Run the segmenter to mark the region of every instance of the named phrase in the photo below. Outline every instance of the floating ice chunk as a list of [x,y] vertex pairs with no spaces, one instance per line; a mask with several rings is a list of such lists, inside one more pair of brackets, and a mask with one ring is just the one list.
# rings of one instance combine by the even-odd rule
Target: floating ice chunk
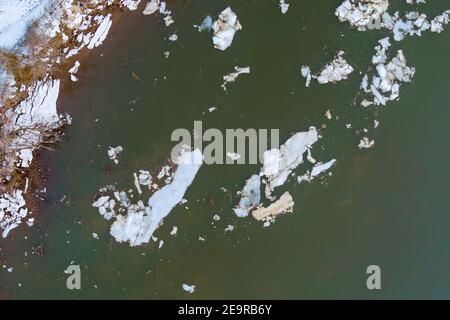
[[110,199],[110,197],[108,196],[102,196],[96,200],[92,205],[94,207],[99,208],[105,205]]
[[239,205],[235,208],[233,210],[238,217],[244,217],[248,216],[249,212],[253,209],[259,205],[261,199],[260,190],[260,177],[257,175],[252,175],[247,181],[245,187],[241,193],[241,197],[239,203]]
[[154,13],[159,10],[160,4],[160,0],[152,0],[147,3],[145,8],[143,12],[144,15],[150,15]]
[[70,74],[70,78],[72,82],[77,82],[78,80],[78,79],[74,74]]
[[178,231],[178,227],[177,226],[173,226],[173,227],[170,233],[171,236],[175,236],[176,235]]
[[293,212],[294,202],[292,197],[289,192],[285,192],[279,199],[266,208],[264,207],[259,208],[253,211],[252,214],[255,219],[259,221],[269,221],[275,219],[279,215],[284,213]]
[[212,24],[213,34],[213,43],[215,48],[223,51],[227,49],[231,45],[235,35],[236,31],[241,30],[242,26],[239,21],[236,15],[229,6],[226,9],[222,11],[217,20]]
[[289,4],[284,1],[286,0],[280,0],[279,4],[282,14],[286,14],[287,10],[288,12]]
[[219,108],[215,107],[209,107],[208,110],[210,113],[217,110]]
[[215,214],[213,217],[213,220],[216,221],[220,221],[221,219],[219,215]]
[[308,87],[309,87],[311,79],[311,71],[309,66],[303,65],[301,68],[301,73],[302,77],[306,78],[306,82],[305,86]]
[[329,120],[333,119],[332,118],[332,116],[330,110],[327,110],[325,113],[326,118]]
[[87,46],[88,49],[92,49],[95,47],[97,47],[102,44],[106,37],[111,27],[112,23],[111,18],[111,13],[106,16],[101,18],[101,21],[97,28],[97,29],[94,35]]
[[191,294],[195,292],[195,290],[196,286],[194,285],[182,284],[182,289],[187,292]]
[[122,4],[127,7],[130,11],[132,11],[136,10],[138,6],[141,1],[142,0],[121,0]]
[[299,164],[303,163],[303,156],[305,152],[307,152],[318,139],[317,131],[315,127],[311,126],[307,132],[299,132],[290,138],[278,149],[272,149],[265,151],[263,159],[264,162],[261,174],[267,177],[267,181],[265,190],[265,194],[268,199],[272,199],[271,195],[274,188],[282,185],[287,179],[289,175]]
[[317,77],[317,81],[322,84],[339,82],[340,81],[347,79],[348,75],[352,73],[354,69],[347,62],[343,57],[345,51],[340,51],[332,62],[326,65],[325,68],[321,71],[319,76]]
[[178,39],[178,35],[174,33],[174,34],[171,35],[168,39],[171,41],[176,41]]
[[130,246],[136,246],[144,243],[148,243],[154,232],[162,222],[163,220],[177,204],[181,202],[187,189],[191,184],[194,178],[202,164],[203,158],[202,154],[198,148],[193,151],[188,151],[183,153],[178,160],[178,166],[175,172],[172,182],[168,184],[153,194],[148,201],[148,206],[144,209],[134,206],[130,206],[126,216],[121,215],[117,215],[116,220],[112,225],[110,231],[111,235],[119,242],[129,242]]
[[373,148],[375,144],[375,140],[369,140],[369,138],[367,137],[363,137],[363,139],[361,139],[359,144],[358,147],[360,149],[368,149]]
[[336,9],[335,14],[341,22],[347,21],[351,25],[357,27],[359,31],[363,31],[367,29],[376,27],[375,23],[379,21],[380,23],[384,13],[386,12],[389,6],[389,0],[346,0]]
[[235,71],[223,76],[223,80],[224,80],[223,84],[221,85],[225,92],[227,90],[226,85],[231,82],[235,82],[235,81],[241,73],[242,74],[249,74],[250,72],[250,67],[240,67],[236,66],[234,67]]
[[94,239],[98,240],[99,238],[98,234],[94,232],[92,234],[93,239]]
[[68,73],[69,72],[71,74],[76,74],[78,71],[80,66],[80,62],[78,61],[76,61],[73,67],[69,69]]
[[337,160],[333,159],[323,164],[316,164],[313,168],[311,172],[311,177],[315,177],[322,173],[323,172],[329,170]]
[[234,229],[235,228],[234,225],[229,225],[225,228],[224,232],[232,232]]
[[119,146],[115,147],[109,147],[109,148],[107,152],[109,159],[113,160],[117,165],[118,163],[118,159],[119,155],[123,152],[123,147]]

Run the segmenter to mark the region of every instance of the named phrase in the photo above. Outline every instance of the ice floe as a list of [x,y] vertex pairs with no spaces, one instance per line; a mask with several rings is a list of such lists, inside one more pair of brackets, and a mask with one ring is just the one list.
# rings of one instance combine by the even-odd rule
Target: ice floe
[[221,12],[217,20],[212,24],[213,34],[213,43],[215,48],[223,51],[227,49],[232,43],[234,36],[237,31],[242,29],[242,26],[239,21],[236,15],[229,6]]
[[[110,229],[110,234],[119,242],[128,242],[130,246],[137,246],[149,242],[152,237],[155,230],[161,225],[163,220],[175,206],[183,201],[183,196],[193,180],[202,164],[203,156],[198,148],[193,151],[186,151],[181,154],[177,162],[178,165],[171,181],[153,194],[149,199],[146,206],[143,201],[139,200],[137,204],[131,204],[125,192],[117,192],[113,189],[106,187],[100,191],[104,193],[113,192],[116,199],[112,199],[110,195],[104,195],[99,197],[93,202],[93,206],[98,208],[100,214],[109,220],[114,217],[114,221]],[[115,209],[118,203],[120,204],[120,209]],[[168,170],[164,170],[164,177]]]
[[278,149],[271,149],[264,152],[263,167],[260,174],[266,178],[265,195],[268,199],[273,199],[272,193],[275,188],[284,184],[288,177],[294,169],[304,161],[303,157],[305,153],[310,154],[310,149],[314,143],[316,143],[318,139],[317,131],[315,127],[311,126],[307,132],[298,132],[290,138]]

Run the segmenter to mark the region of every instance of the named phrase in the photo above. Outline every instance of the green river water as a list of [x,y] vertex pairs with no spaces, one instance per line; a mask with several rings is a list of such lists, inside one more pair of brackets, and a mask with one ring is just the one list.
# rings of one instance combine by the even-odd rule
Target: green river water
[[[39,158],[49,167],[47,193],[42,194],[44,206],[32,228],[22,227],[13,231],[14,240],[1,240],[3,264],[14,268],[12,273],[0,268],[0,296],[4,298],[95,298],[182,299],[211,298],[450,298],[450,211],[447,137],[450,117],[450,31],[439,34],[428,33],[393,44],[392,50],[403,49],[409,65],[417,67],[413,83],[402,85],[400,101],[378,109],[352,105],[363,74],[367,69],[377,40],[390,34],[385,30],[358,32],[337,20],[333,12],[341,1],[310,0],[292,1],[287,15],[281,15],[277,1],[192,1],[170,1],[175,23],[167,29],[156,16],[143,16],[140,11],[126,12],[112,28],[105,43],[82,62],[78,82],[65,84],[58,102],[60,110],[72,114],[74,122],[55,152],[42,151]],[[313,147],[313,156],[321,161],[337,158],[332,176],[299,185],[292,179],[276,191],[277,196],[288,190],[295,199],[295,211],[278,218],[275,224],[266,229],[252,218],[238,219],[231,210],[238,201],[236,194],[250,175],[259,171],[260,165],[223,165],[203,166],[185,196],[188,209],[177,205],[154,235],[166,242],[160,250],[155,242],[135,248],[115,242],[109,234],[110,222],[104,220],[91,205],[93,195],[102,186],[115,183],[125,191],[132,187],[132,172],[145,168],[156,174],[169,155],[174,143],[170,142],[170,133],[177,128],[193,129],[193,120],[202,120],[204,128],[279,128],[282,143],[292,132],[305,131],[310,124],[318,127],[323,138]],[[213,49],[210,34],[199,33],[192,27],[209,14],[214,16],[230,4],[243,25],[230,48],[223,52]],[[305,87],[298,70],[303,63],[317,70],[342,49],[356,70],[348,80],[335,85]],[[73,262],[81,266],[82,290],[67,290],[64,269]],[[380,265],[382,272],[382,290],[370,292],[366,286],[366,267],[373,264]],[[251,74],[243,75],[224,92],[220,86],[222,76],[237,66],[251,66]],[[360,138],[354,130],[367,128],[376,142],[375,149],[362,151],[357,148]],[[420,8],[432,17],[448,8],[448,2],[434,0]],[[125,147],[118,166],[113,165],[106,155],[107,147],[117,145]],[[39,243],[44,245],[45,257],[32,256],[31,247]],[[192,296],[180,289],[182,283],[196,284],[196,291]],[[172,43],[165,38],[177,31],[180,40]],[[178,236],[169,237],[173,225],[178,226]],[[330,109],[334,120],[327,120],[323,113]],[[223,232],[228,224],[236,225],[233,232]],[[373,119],[380,121],[380,126],[373,131]],[[220,214],[221,221],[213,222],[213,214]],[[393,3],[392,7],[403,9],[409,6]],[[208,113],[209,106],[219,107],[217,111]],[[220,186],[228,189],[233,197],[221,191]],[[165,59],[162,52],[170,50],[170,57]],[[299,174],[307,168],[306,164],[298,167]],[[99,240],[93,239],[92,232],[99,234]],[[141,79],[133,80],[132,71]],[[351,122],[353,129],[345,128]]]

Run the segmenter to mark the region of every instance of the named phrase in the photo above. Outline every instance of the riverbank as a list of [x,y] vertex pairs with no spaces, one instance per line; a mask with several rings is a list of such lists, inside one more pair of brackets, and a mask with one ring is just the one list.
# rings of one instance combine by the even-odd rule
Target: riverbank
[[[33,166],[33,153],[39,148],[50,148],[60,140],[65,126],[71,123],[70,115],[58,113],[57,102],[60,89],[68,81],[78,82],[76,75],[80,65],[88,56],[89,51],[101,45],[107,35],[112,24],[120,18],[120,13],[125,9],[136,10],[140,1],[92,1],[78,7],[72,0],[48,2],[43,6],[42,2],[33,10],[34,3],[28,3],[27,21],[18,14],[16,15],[31,25],[27,31],[5,26],[2,35],[4,49],[1,53],[2,78],[1,113],[2,117],[1,136],[2,141],[0,178],[2,195],[0,197],[2,212],[0,223],[4,238],[27,218],[27,223],[30,227],[34,222],[34,217],[30,215],[31,208],[36,208],[36,198],[30,188],[40,183],[36,180],[38,166]],[[9,3],[8,11],[20,10]],[[48,14],[41,13],[44,8]]]

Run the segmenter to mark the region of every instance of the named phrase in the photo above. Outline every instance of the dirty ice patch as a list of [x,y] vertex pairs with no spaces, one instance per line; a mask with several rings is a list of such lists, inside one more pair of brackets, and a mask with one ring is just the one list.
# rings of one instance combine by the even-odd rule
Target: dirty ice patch
[[252,212],[253,217],[257,220],[266,222],[270,223],[274,221],[277,216],[284,213],[289,213],[293,212],[294,202],[292,197],[289,192],[285,192],[279,199],[271,204],[267,207],[261,207]]

